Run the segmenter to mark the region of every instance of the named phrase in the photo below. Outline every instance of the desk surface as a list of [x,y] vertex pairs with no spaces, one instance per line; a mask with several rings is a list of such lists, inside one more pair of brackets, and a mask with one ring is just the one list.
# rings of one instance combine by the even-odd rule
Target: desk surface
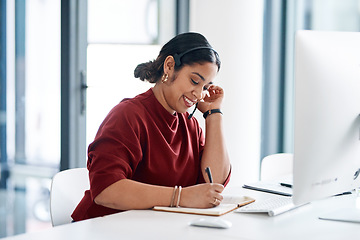
[[[93,240],[98,239],[194,239],[220,240],[225,239],[305,239],[359,239],[360,235],[360,224],[356,223],[349,223],[333,221],[319,220],[318,216],[326,212],[330,211],[337,206],[341,206],[355,204],[356,199],[354,195],[344,195],[314,202],[277,216],[273,217],[263,214],[229,213],[220,217],[230,221],[234,224],[228,229],[215,229],[189,226],[188,222],[200,217],[199,215],[172,213],[149,210],[134,210],[103,217],[55,227],[44,231],[26,234],[5,238],[7,240],[40,240],[44,239],[48,240],[79,239]],[[264,193],[240,188],[235,188],[227,189],[227,193],[251,196],[257,199],[267,197],[269,193]]]

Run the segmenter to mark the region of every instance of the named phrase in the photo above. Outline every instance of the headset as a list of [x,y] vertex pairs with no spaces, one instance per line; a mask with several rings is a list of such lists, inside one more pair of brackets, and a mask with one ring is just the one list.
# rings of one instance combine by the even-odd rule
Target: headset
[[218,54],[212,47],[204,46],[200,46],[198,47],[192,48],[180,54],[174,54],[175,66],[177,66],[177,67],[181,65],[182,64],[181,59],[184,55],[190,52],[201,49],[209,49],[213,51],[217,56]]
[[[182,64],[181,59],[184,55],[190,52],[201,49],[209,49],[213,51],[217,56],[218,54],[212,47],[204,46],[200,46],[198,47],[192,48],[180,54],[174,54],[175,66],[180,66]],[[188,119],[191,119],[195,112],[197,108],[198,103],[197,102],[193,111],[188,117]]]

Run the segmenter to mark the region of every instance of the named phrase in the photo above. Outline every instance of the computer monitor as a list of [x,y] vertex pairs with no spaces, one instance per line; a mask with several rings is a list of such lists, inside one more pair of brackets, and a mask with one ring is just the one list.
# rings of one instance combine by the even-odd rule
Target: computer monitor
[[360,32],[335,32],[307,31],[296,32],[295,49],[295,90],[294,127],[294,154],[293,177],[293,200],[295,204],[306,203],[348,191],[360,187],[360,97]]

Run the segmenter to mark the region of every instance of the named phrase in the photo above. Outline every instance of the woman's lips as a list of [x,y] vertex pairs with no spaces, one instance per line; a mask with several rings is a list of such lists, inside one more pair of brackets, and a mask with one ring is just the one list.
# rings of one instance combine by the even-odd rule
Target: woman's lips
[[190,99],[185,96],[183,96],[184,101],[186,106],[189,107],[191,107],[197,102]]

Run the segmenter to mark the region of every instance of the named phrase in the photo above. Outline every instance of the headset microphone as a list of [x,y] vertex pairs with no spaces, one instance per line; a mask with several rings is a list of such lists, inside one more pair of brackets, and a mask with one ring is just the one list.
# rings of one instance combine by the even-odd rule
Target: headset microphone
[[194,114],[197,108],[198,104],[197,102],[195,105],[195,107],[193,111],[188,117],[188,119],[192,119],[191,118]]

